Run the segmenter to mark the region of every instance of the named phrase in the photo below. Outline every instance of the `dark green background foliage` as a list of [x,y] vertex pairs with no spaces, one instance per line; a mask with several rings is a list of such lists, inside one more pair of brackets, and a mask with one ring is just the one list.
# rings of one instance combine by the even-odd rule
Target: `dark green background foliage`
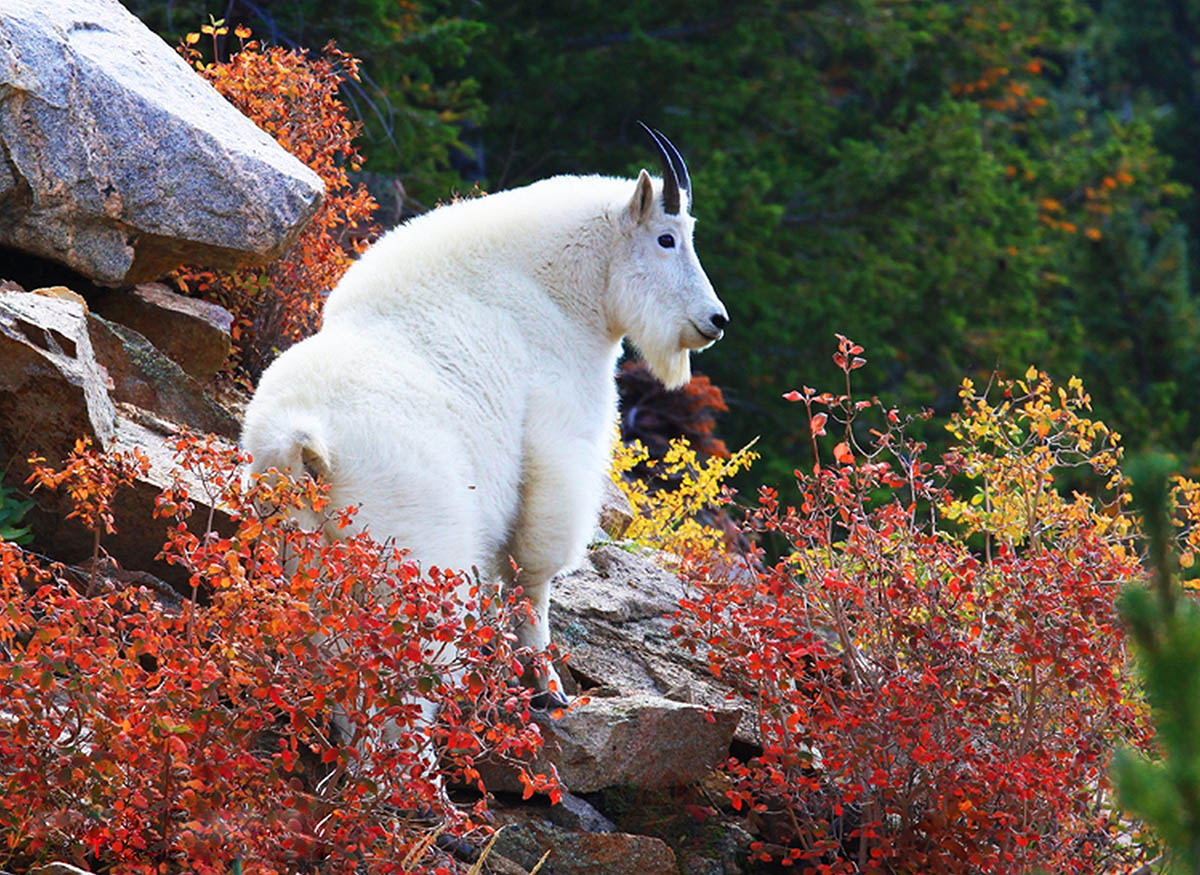
[[[1035,1],[978,4],[859,2],[784,4],[700,2],[564,3],[533,17],[522,2],[488,3],[489,32],[470,61],[490,111],[484,129],[490,184],[500,187],[579,168],[629,173],[649,157],[633,120],[646,118],[669,134],[692,160],[700,254],[734,318],[727,340],[697,362],[726,390],[733,411],[723,427],[736,443],[763,432],[769,479],[780,478],[799,461],[805,423],[778,396],[801,384],[829,386],[834,330],[864,344],[872,365],[860,372],[865,387],[905,406],[951,410],[963,375],[985,380],[997,366],[1012,373],[1033,362],[1064,379],[1076,372],[1091,386],[1104,416],[1137,437],[1155,431],[1176,445],[1190,444],[1200,423],[1200,410],[1186,379],[1196,363],[1196,302],[1187,284],[1186,231],[1173,222],[1169,161],[1154,147],[1154,114],[1131,112],[1095,82],[1103,62],[1095,43],[1102,24],[1080,3]],[[1085,212],[1086,192],[1123,167],[1133,180],[1110,191],[1108,215]],[[1046,102],[1034,112],[999,106],[1009,81]],[[1038,220],[1046,198],[1062,204],[1057,218],[1073,220],[1073,233]],[[993,86],[966,94],[962,87],[999,68],[1009,71]]]
[[[1200,311],[1192,281],[1200,209],[1188,186],[1200,183],[1197,59],[1200,0],[997,0],[972,4],[910,0],[756,3],[708,0],[400,2],[393,0],[304,0],[204,9],[200,0],[134,0],[133,9],[173,39],[211,13],[250,24],[257,36],[317,48],[330,38],[363,59],[369,82],[348,93],[368,127],[363,149],[374,171],[393,174],[425,205],[474,183],[495,191],[559,172],[631,174],[654,157],[634,121],[642,119],[666,132],[688,157],[695,184],[698,251],[733,320],[727,339],[696,361],[725,390],[731,409],[721,429],[734,445],[763,434],[757,480],[779,482],[801,461],[806,425],[780,394],[804,384],[831,389],[833,332],[848,334],[868,350],[860,389],[910,409],[953,410],[960,379],[1039,365],[1061,381],[1077,373],[1092,391],[1098,414],[1136,445],[1151,439],[1194,454],[1200,432],[1200,396],[1190,384],[1200,370]],[[934,417],[928,436],[942,442]]]

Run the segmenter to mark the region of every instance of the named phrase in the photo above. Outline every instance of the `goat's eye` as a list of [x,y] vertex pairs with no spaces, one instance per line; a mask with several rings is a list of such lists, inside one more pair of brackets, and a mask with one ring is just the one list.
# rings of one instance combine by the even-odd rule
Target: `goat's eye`
[[675,245],[675,240],[672,234],[662,234],[657,238],[660,246],[664,248],[673,248]]

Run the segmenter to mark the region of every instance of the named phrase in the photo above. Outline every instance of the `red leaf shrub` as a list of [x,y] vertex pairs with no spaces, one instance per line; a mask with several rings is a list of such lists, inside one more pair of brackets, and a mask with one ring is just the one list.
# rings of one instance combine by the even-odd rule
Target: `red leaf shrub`
[[358,61],[329,43],[319,55],[276,47],[262,48],[256,41],[246,42],[249,30],[239,29],[240,50],[225,61],[205,62],[192,46],[199,35],[193,33],[181,51],[222,95],[316,173],[326,185],[326,196],[316,215],[289,250],[265,268],[245,268],[224,273],[193,266],[182,271],[179,280],[182,286],[226,307],[234,314],[234,338],[241,366],[256,378],[283,348],[317,331],[324,299],[355,258],[378,232],[370,221],[378,205],[363,185],[351,185],[346,172],[359,169],[364,160],[353,144],[362,124],[351,119],[338,94],[342,81],[358,78]]
[[[1087,403],[1081,387],[1055,395],[1044,375],[1000,386],[1006,397],[997,407],[965,388],[966,411],[953,425],[965,442],[938,467],[922,461],[922,446],[906,440],[900,414],[884,409],[880,428],[864,429],[861,415],[879,401],[853,399],[850,372],[862,365],[861,348],[841,337],[835,362],[845,377],[845,394],[820,393],[806,387],[788,399],[804,403],[818,460],[811,471],[798,471],[794,507],[768,488],[744,524],[745,532],[782,539],[787,547],[775,563],[754,549],[740,573],[692,578],[694,595],[683,602],[676,631],[690,647],[706,654],[712,671],[757,703],[763,753],[747,761],[730,761],[731,804],[759,819],[773,846],[755,845],[757,855],[813,872],[1097,872],[1123,852],[1109,837],[1107,758],[1117,737],[1144,741],[1144,731],[1130,698],[1124,639],[1114,604],[1122,582],[1141,574],[1135,556],[1125,548],[1119,488],[1105,509],[1080,496],[1068,502],[1053,489],[1053,475],[1062,466],[1085,463],[1111,476],[1120,453],[1108,432],[1080,415]],[[819,437],[828,429],[835,445],[831,462],[821,462]],[[978,484],[979,498],[959,501],[964,476]]]
[[[479,756],[525,758],[541,746],[539,730],[529,722],[529,691],[517,685],[521,656],[509,631],[515,604],[488,597],[477,584],[461,600],[457,575],[434,569],[423,575],[401,552],[358,536],[331,543],[290,523],[292,510],[324,506],[323,491],[310,481],[295,485],[277,477],[242,485],[239,453],[189,436],[178,441],[181,476],[159,499],[158,512],[171,526],[164,556],[191,571],[194,598],[166,604],[156,591],[106,578],[91,596],[69,570],[0,542],[0,836],[0,869],[61,858],[114,872],[165,871],[186,864],[189,871],[226,873],[237,858],[248,872],[290,872],[321,864],[321,871],[453,871],[427,841],[438,820],[458,834],[475,828],[473,818],[447,806],[438,769],[483,787],[473,764]],[[97,474],[78,485],[81,501],[109,482],[124,462],[81,448],[90,460],[68,459],[67,469]],[[195,488],[233,521],[229,532],[187,527]],[[420,720],[416,690],[442,707],[434,728]],[[341,513],[326,525],[345,526],[351,514]],[[553,790],[544,775],[529,782]]]

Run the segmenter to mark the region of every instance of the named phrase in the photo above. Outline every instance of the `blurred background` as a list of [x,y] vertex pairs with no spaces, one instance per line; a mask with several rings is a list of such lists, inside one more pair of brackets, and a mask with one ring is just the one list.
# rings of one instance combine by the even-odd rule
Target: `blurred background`
[[888,406],[935,413],[919,427],[937,449],[963,377],[984,385],[996,371],[1015,377],[1034,364],[1062,383],[1079,375],[1092,394],[1096,414],[1137,447],[1153,444],[1181,453],[1194,475],[1200,452],[1200,305],[1194,271],[1200,237],[1200,0],[995,0],[977,3],[907,0],[754,3],[723,0],[562,0],[558,2],[377,0],[126,0],[126,6],[173,45],[217,19],[229,30],[198,43],[211,61],[238,49],[234,26],[247,26],[262,43],[318,51],[329,41],[362,61],[361,80],[344,82],[342,98],[364,127],[357,146],[366,160],[356,179],[367,184],[381,205],[375,218],[384,228],[473,188],[496,191],[560,172],[624,174],[658,165],[636,119],[663,130],[687,157],[694,184],[698,252],[733,321],[725,339],[694,362],[723,391],[728,410],[717,429],[732,448],[761,435],[754,482],[779,482],[807,457],[807,418],[780,396],[803,385],[838,391],[840,375],[830,364],[837,331],[866,347],[855,395],[878,394]]

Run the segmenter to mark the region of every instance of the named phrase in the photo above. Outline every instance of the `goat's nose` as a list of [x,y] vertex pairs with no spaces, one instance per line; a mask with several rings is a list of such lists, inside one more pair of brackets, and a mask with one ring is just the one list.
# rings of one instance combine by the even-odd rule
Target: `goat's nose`
[[729,324],[729,319],[724,313],[714,313],[710,318],[711,323],[718,331],[722,331]]

